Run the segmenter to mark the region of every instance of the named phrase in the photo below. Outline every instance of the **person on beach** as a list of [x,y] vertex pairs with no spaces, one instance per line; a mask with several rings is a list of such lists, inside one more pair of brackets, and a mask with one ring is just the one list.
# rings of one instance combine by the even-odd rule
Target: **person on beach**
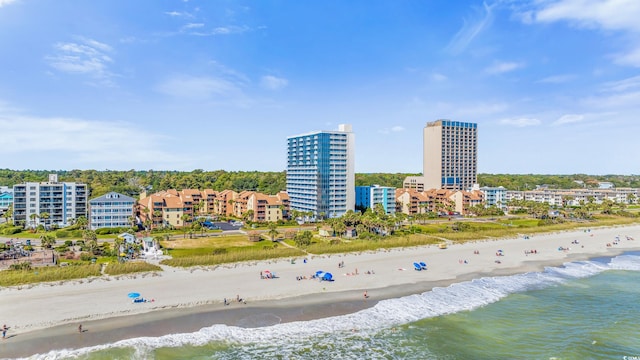
[[79,324],[78,328],[78,332],[81,333],[83,332],[82,325],[83,324]]
[[367,291],[365,290],[363,295],[365,300],[366,299],[369,297],[369,296]]
[[6,333],[8,329],[8,328],[6,324],[4,324],[2,328],[2,338],[5,339],[6,337]]

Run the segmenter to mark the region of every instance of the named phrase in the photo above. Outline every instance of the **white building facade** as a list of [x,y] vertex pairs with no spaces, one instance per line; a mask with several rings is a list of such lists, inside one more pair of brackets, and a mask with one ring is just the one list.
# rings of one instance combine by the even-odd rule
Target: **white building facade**
[[[40,225],[48,226],[55,225],[60,227],[69,225],[69,220],[83,216],[87,217],[87,200],[88,192],[87,185],[73,182],[58,182],[58,178],[56,174],[49,174],[49,181],[40,183],[32,182],[14,185],[13,190],[14,194],[13,205],[13,220],[14,224],[22,224],[27,227],[36,227]],[[46,213],[49,216],[42,216]]]
[[131,227],[132,220],[134,216],[134,209],[136,201],[134,198],[114,192],[110,192],[100,197],[89,200],[89,223],[90,229],[94,230],[102,228]]

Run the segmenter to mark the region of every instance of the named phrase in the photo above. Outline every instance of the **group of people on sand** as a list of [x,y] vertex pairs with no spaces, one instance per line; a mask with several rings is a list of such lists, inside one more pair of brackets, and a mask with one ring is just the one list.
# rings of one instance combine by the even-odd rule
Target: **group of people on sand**
[[[236,302],[240,303],[247,304],[246,300],[242,298],[238,295],[236,295]],[[226,298],[224,298],[223,301],[223,303],[225,306],[230,305],[231,301]]]
[[533,250],[525,250],[524,252],[526,257],[527,256],[530,254],[537,254],[537,250],[535,249],[531,249]]

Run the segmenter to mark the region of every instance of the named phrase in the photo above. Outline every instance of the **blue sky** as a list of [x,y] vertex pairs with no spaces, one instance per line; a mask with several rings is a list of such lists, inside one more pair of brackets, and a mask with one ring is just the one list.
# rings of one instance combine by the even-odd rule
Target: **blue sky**
[[363,0],[284,1],[152,0],[0,0],[0,168],[18,169],[181,170],[205,169],[280,171],[286,168],[286,137],[315,130],[333,130],[341,123],[352,123],[356,137],[356,172],[422,172],[422,129],[429,120],[446,119],[479,123],[479,173],[593,174],[639,174],[640,163],[640,0],[533,0],[529,1]]

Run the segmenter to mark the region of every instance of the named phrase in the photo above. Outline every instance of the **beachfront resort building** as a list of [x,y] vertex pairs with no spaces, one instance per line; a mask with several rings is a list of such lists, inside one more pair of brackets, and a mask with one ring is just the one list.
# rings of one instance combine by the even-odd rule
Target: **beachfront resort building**
[[495,206],[503,210],[506,210],[507,201],[506,197],[507,189],[501,186],[496,187],[481,187],[480,189],[484,194],[484,199],[486,208],[490,206]]
[[375,209],[377,204],[381,204],[387,214],[391,214],[395,213],[396,202],[395,193],[396,189],[391,187],[385,187],[377,185],[371,186],[356,186],[356,203],[355,208],[363,212],[368,208]]
[[47,227],[53,225],[62,227],[70,225],[70,220],[87,216],[87,206],[88,190],[86,184],[71,182],[59,182],[57,174],[50,174],[47,182],[30,182],[13,185],[13,224],[22,224],[26,227],[36,227],[41,224]]
[[244,214],[251,214],[251,217],[247,220],[261,222],[276,222],[284,219],[288,217],[289,203],[289,197],[287,193],[282,191],[274,195],[268,195],[257,192],[253,192],[248,198],[246,210],[248,211]]
[[418,191],[414,189],[402,188],[404,189],[396,189],[396,211],[404,213],[408,215],[424,214],[430,212],[442,215],[447,215],[455,213],[465,215],[467,212],[468,208],[482,203],[484,194],[478,190],[467,191],[461,190],[433,189],[422,191]]
[[609,200],[616,203],[633,204],[638,204],[640,199],[640,189],[636,188],[591,189],[582,188],[576,189],[544,189],[525,191],[520,191],[508,190],[505,194],[505,204],[514,201],[532,201],[540,203],[545,203],[550,205],[559,207],[568,206],[579,206],[590,203],[598,204],[602,204],[604,200]]
[[425,186],[426,180],[424,176],[409,176],[404,179],[403,184],[403,188],[412,189],[419,191],[423,191],[428,189]]
[[102,196],[89,200],[89,226],[92,231],[101,228],[132,227],[132,225],[135,213],[134,212],[136,200],[134,198],[115,192],[110,192]]
[[9,192],[9,191],[5,192],[0,192],[0,210],[7,210],[9,207],[13,202],[13,191]]
[[178,191],[174,189],[162,191],[149,195],[142,193],[138,202],[136,212],[137,221],[148,229],[152,229],[166,227],[181,227],[190,225],[193,218],[193,198],[189,191]]
[[428,122],[423,131],[423,163],[424,189],[470,190],[477,181],[477,124],[473,123],[445,120],[439,120],[432,122]]
[[354,156],[355,136],[350,125],[341,123],[337,131],[319,131],[287,137],[287,158],[286,189],[290,199],[290,209],[312,214],[316,217],[338,217],[355,208],[355,187]]

